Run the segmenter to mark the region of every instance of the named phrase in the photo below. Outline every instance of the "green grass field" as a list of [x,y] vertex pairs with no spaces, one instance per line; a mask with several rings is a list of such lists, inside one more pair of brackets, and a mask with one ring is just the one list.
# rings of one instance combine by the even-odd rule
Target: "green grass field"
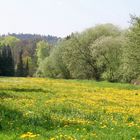
[[32,78],[0,78],[0,140],[20,140],[25,139],[46,140],[140,140],[140,87],[127,84],[114,83],[89,81],[85,80],[56,80],[52,79]]

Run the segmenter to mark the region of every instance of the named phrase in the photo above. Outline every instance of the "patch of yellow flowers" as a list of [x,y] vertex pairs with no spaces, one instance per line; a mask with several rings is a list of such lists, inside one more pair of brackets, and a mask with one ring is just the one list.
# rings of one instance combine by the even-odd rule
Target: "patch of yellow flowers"
[[[103,123],[99,122],[101,130],[108,128],[108,122],[112,121],[111,122],[114,126],[121,125],[125,125],[114,118],[113,114],[121,114],[123,121],[128,128],[133,127],[140,128],[139,124],[140,122],[140,90],[132,90],[112,88],[106,88],[108,87],[100,88],[87,83],[84,84],[79,82],[74,82],[62,80],[44,79],[36,78],[32,78],[28,79],[26,78],[18,79],[18,78],[14,80],[12,79],[0,81],[0,89],[2,90],[7,89],[11,89],[16,87],[20,89],[35,89],[33,88],[43,89],[44,92],[40,93],[34,91],[32,92],[28,91],[15,93],[14,91],[9,92],[16,95],[15,95],[20,97],[14,98],[10,96],[7,98],[0,99],[1,104],[4,105],[11,106],[22,112],[25,118],[37,115],[42,115],[44,112],[44,110],[49,110],[51,113],[50,118],[53,122],[57,122],[62,125],[56,124],[56,126],[60,127],[64,125],[64,129],[67,129],[68,126],[77,125],[83,126],[86,125],[96,125],[96,120],[91,118],[96,112],[100,112],[106,111],[101,117]],[[66,135],[62,135],[57,136],[53,136],[49,139],[52,140],[63,139],[70,140],[77,140],[72,136]],[[36,138],[40,134],[35,134],[31,132],[28,132],[21,135],[20,138],[24,139],[25,138]],[[129,122],[127,120],[129,116],[133,116],[138,121],[136,122],[133,120]],[[93,138],[98,136],[99,137],[98,133],[95,132],[92,134]],[[111,130],[115,129],[110,127]],[[136,140],[133,137],[132,140]],[[79,128],[77,130],[79,133]]]
[[20,138],[34,138],[40,135],[38,134],[33,134],[32,132],[28,132],[26,133],[21,135]]

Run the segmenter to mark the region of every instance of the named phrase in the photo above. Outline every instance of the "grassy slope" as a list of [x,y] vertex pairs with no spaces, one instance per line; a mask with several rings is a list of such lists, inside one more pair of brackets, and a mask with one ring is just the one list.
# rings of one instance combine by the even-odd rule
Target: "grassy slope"
[[115,84],[104,82],[85,81],[75,80],[56,80],[50,79],[28,78],[1,78],[0,81],[0,140],[17,140],[24,139],[20,137],[39,140],[75,140],[73,139],[82,140],[131,140],[140,139],[140,87],[127,84]]

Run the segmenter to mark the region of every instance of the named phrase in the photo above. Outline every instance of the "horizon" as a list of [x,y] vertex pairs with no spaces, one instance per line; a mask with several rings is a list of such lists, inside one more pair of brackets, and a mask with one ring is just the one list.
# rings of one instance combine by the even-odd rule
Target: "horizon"
[[138,16],[140,15],[140,8],[139,10],[140,1],[136,0],[130,1],[132,0],[116,0],[112,2],[112,0],[76,0],[78,1],[70,0],[72,1],[64,0],[13,0],[11,1],[7,0],[3,1],[1,0],[1,6],[0,13],[1,21],[0,31],[0,35],[6,34],[11,33],[9,34],[16,33],[31,34],[48,35],[60,37],[64,37],[71,34],[73,32],[80,32],[86,29],[94,26],[100,24],[111,23],[118,26],[122,28],[129,28],[130,14],[134,14]]
[[32,35],[45,36],[45,37],[49,36],[54,37],[61,38],[61,37],[49,34],[44,35],[46,34],[42,34],[30,33],[24,33],[20,32],[22,33],[18,32],[20,33],[12,33],[0,34],[1,38],[3,36],[7,36],[20,35]]

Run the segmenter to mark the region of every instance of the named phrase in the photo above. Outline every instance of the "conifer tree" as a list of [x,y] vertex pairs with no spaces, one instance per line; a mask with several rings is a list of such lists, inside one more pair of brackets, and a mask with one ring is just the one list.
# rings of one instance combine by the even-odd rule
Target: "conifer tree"
[[14,76],[15,72],[14,64],[14,60],[12,54],[11,48],[8,46],[7,47],[7,76]]
[[15,73],[14,66],[14,62],[11,49],[10,46],[4,46],[1,48],[0,55],[0,75],[3,76],[14,76],[14,71]]
[[24,77],[24,66],[22,57],[23,53],[23,51],[22,49],[19,53],[19,61],[17,65],[17,68],[16,75],[20,77]]
[[2,60],[1,51],[1,47],[0,49],[0,76],[2,76]]
[[25,69],[25,73],[24,71],[25,76],[28,76],[29,74],[29,66],[28,57],[26,62]]

